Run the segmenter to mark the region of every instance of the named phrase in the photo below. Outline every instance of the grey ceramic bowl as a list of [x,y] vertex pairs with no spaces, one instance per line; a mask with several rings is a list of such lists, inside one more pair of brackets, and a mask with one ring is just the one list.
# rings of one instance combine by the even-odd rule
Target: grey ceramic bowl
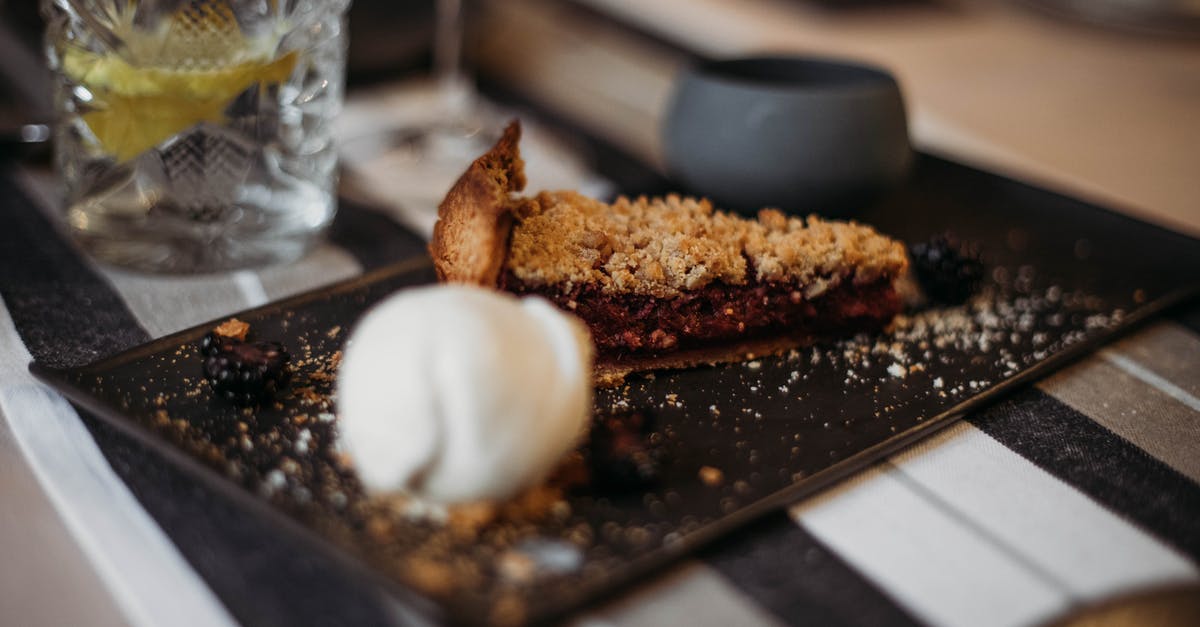
[[879,198],[880,194],[903,178],[912,160],[902,95],[894,77],[880,69],[838,61],[804,57],[758,57],[709,62],[684,71],[680,76],[665,119],[664,142],[666,161],[672,176],[696,194],[710,197],[721,207],[747,212],[771,205],[795,214],[848,215]]

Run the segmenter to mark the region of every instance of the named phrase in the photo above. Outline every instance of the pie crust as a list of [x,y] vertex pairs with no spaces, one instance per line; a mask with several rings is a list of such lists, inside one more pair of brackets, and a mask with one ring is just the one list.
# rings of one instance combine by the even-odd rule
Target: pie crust
[[[753,220],[714,209],[708,201],[671,195],[661,198],[619,198],[610,205],[570,191],[546,192],[530,197],[518,195],[526,183],[519,149],[520,125],[514,120],[493,148],[470,165],[441,203],[430,249],[439,279],[544,296],[588,322],[597,345],[597,383],[616,383],[630,372],[733,361],[797,347],[822,334],[882,326],[902,308],[893,286],[908,264],[904,245],[863,225],[811,217],[800,219],[766,208]],[[615,316],[598,318],[632,303],[649,319]],[[618,332],[627,321],[634,332]]]

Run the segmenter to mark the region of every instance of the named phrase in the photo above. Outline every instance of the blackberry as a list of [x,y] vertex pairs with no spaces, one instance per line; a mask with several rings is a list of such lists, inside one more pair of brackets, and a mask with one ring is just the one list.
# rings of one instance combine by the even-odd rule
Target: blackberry
[[910,245],[909,252],[916,278],[930,301],[942,304],[960,304],[967,300],[978,288],[984,276],[984,266],[975,247],[967,245],[950,234],[935,237],[926,242],[920,242]]
[[201,354],[205,356],[211,356],[216,354],[222,350],[227,350],[231,344],[238,341],[236,339],[220,335],[214,332],[209,332],[201,339],[200,350]]
[[585,449],[592,485],[597,488],[620,491],[640,488],[656,482],[660,476],[663,457],[662,448],[652,443],[652,415],[643,411],[608,414],[600,417],[594,423]]
[[215,336],[210,339],[211,334],[202,340],[201,351],[206,355],[203,367],[204,375],[211,385],[227,399],[238,404],[251,405],[271,397],[285,385],[290,377],[290,355],[280,343],[263,341],[253,343]]

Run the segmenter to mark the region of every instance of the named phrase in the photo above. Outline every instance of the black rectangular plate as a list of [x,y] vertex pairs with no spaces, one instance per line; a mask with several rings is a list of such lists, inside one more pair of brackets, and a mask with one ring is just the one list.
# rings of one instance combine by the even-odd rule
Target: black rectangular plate
[[[440,619],[456,622],[519,622],[551,619],[675,559],[751,520],[818,490],[949,424],[1014,387],[1032,381],[1161,310],[1198,293],[1200,242],[1097,207],[925,155],[905,187],[858,219],[902,239],[916,240],[949,230],[979,245],[990,269],[983,295],[967,306],[914,311],[887,333],[851,338],[738,364],[662,373],[597,393],[598,414],[629,409],[648,411],[654,418],[653,447],[664,459],[658,483],[632,491],[576,488],[542,520],[497,522],[471,534],[412,519],[383,502],[368,500],[333,448],[330,360],[363,310],[394,291],[434,280],[428,260],[416,259],[347,282],[238,314],[260,339],[280,339],[299,360],[293,390],[272,407],[242,411],[214,398],[201,378],[197,342],[212,324],[195,327],[87,366],[57,371],[33,363],[32,371],[78,404],[141,440],[232,499],[276,522],[282,532],[300,534],[312,549],[339,557],[364,579],[384,582]],[[718,469],[724,479],[714,486],[698,478],[704,465]]]

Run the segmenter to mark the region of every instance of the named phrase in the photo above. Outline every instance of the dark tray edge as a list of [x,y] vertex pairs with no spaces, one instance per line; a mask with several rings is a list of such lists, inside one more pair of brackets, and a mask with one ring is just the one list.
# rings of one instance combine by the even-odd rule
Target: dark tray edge
[[[415,257],[345,280],[185,329],[82,366],[55,369],[33,361],[29,366],[30,373],[84,409],[163,456],[176,467],[253,512],[266,517],[299,538],[306,546],[327,556],[411,604],[418,611],[435,620],[466,624],[477,618],[455,611],[453,606],[442,605],[385,576],[291,517],[240,487],[124,415],[120,410],[98,401],[66,378],[68,373],[84,374],[135,359],[194,340],[231,315],[251,318],[264,313],[286,309],[331,294],[352,292],[367,284],[430,268],[431,260],[425,257]],[[660,552],[629,562],[626,577],[583,586],[529,620],[539,623],[561,617],[573,610],[610,598],[636,581],[675,562],[745,524],[832,486],[841,480],[949,426],[969,413],[1081,358],[1101,346],[1123,336],[1157,314],[1200,294],[1200,284],[1178,289],[1131,312],[1107,334],[1080,342],[916,425],[765,498],[742,507],[734,513],[708,525]]]
[[765,498],[741,507],[736,512],[702,528],[666,550],[663,555],[632,560],[629,564],[628,577],[622,582],[607,582],[597,588],[583,588],[560,608],[555,608],[553,616],[559,616],[573,609],[594,605],[604,599],[611,598],[634,582],[669,565],[742,526],[780,509],[784,509],[833,486],[844,479],[949,427],[973,411],[981,409],[1022,388],[1091,354],[1101,347],[1128,335],[1162,312],[1200,295],[1200,284],[1173,291],[1129,314],[1105,335],[1094,337],[1067,348],[1004,381],[1000,382],[905,431],[898,433],[882,443],[870,447]]

